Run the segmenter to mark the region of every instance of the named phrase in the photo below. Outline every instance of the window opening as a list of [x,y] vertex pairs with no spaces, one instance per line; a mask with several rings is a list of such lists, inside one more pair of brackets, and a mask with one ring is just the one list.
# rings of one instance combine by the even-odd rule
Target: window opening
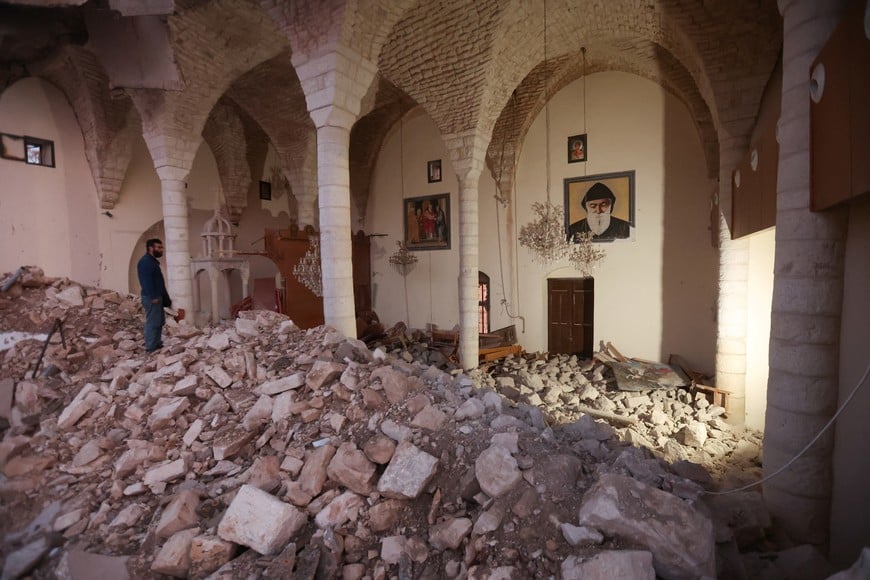
[[25,160],[27,164],[51,167],[55,167],[54,158],[54,145],[52,141],[24,136],[24,140],[26,156]]

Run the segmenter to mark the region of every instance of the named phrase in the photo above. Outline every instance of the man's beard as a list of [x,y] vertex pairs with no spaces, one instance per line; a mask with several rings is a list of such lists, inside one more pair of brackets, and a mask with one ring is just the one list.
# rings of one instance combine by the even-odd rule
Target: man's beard
[[156,258],[160,258],[165,254],[161,251],[153,250],[153,256]]
[[594,235],[600,235],[604,233],[610,225],[611,217],[611,213],[606,213],[602,214],[587,214],[587,223],[590,230]]

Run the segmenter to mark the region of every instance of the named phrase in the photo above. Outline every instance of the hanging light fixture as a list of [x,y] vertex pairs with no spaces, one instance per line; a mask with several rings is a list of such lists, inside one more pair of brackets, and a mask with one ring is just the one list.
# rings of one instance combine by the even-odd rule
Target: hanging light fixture
[[309,234],[309,248],[301,260],[294,266],[292,271],[295,278],[310,291],[314,294],[319,297],[323,296],[322,287],[322,278],[321,261],[320,242],[319,235],[313,234]]
[[550,132],[549,97],[548,85],[549,81],[549,71],[547,51],[547,4],[544,0],[543,20],[544,24],[543,42],[544,46],[544,104],[545,117],[546,201],[542,203],[536,202],[532,204],[532,212],[538,216],[535,220],[521,227],[518,237],[520,244],[528,248],[532,253],[533,259],[545,265],[561,260],[571,253],[572,247],[567,238],[564,223],[564,215],[562,207],[551,202],[550,195],[550,154],[549,150]]
[[402,276],[406,276],[414,268],[418,261],[418,257],[407,249],[405,243],[401,241],[397,241],[396,243],[399,249],[392,254],[389,258],[389,262]]

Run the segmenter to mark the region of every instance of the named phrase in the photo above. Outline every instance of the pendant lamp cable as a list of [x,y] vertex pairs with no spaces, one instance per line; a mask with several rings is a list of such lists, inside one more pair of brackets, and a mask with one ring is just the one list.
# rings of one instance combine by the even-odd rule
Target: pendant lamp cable
[[544,88],[545,110],[545,132],[546,138],[545,147],[546,191],[548,206],[548,214],[551,199],[550,184],[551,179],[550,174],[550,152],[549,150],[550,128],[549,94],[548,90],[549,78],[549,73],[547,31],[547,0],[543,1],[543,23],[544,27],[543,34],[544,64]]
[[[400,117],[400,181],[403,200],[405,198],[404,175],[404,146],[403,123],[403,117]],[[407,284],[407,275],[403,275],[404,294],[404,298],[406,314],[406,323],[410,328],[409,302]]]
[[[586,49],[585,46],[581,48],[582,62],[583,84],[582,88],[583,94],[583,134],[587,135],[586,140],[588,150],[587,116],[587,70]],[[587,169],[588,161],[582,164],[584,178],[587,174]],[[584,153],[584,160],[586,157]]]

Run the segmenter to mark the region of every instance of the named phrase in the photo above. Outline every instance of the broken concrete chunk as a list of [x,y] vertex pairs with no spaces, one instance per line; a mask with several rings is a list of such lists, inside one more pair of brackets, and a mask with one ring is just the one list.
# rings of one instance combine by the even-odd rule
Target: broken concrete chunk
[[190,426],[183,436],[182,440],[185,447],[190,447],[197,439],[203,430],[204,424],[201,419],[196,419]]
[[148,425],[150,429],[161,429],[169,425],[171,421],[179,416],[189,407],[190,403],[187,397],[171,397],[169,398],[160,398],[155,405],[148,419]]
[[231,560],[235,553],[235,545],[214,536],[200,535],[192,540],[189,554],[190,562],[189,577],[194,578],[204,578]]
[[522,474],[519,469],[516,461],[504,447],[492,446],[482,452],[475,462],[475,474],[482,490],[491,497],[499,497],[514,488],[522,478]]
[[345,364],[329,361],[318,360],[314,364],[306,376],[305,381],[309,388],[316,391],[320,389],[340,377],[346,366]]
[[386,435],[398,443],[400,443],[409,439],[413,436],[413,430],[408,427],[399,424],[389,419],[382,421],[381,427],[381,431]]
[[399,444],[393,457],[378,484],[378,490],[387,497],[396,498],[412,499],[417,498],[437,471],[438,459],[416,447],[408,441]]
[[480,515],[474,525],[473,530],[473,535],[480,535],[492,532],[496,530],[500,527],[505,514],[504,509],[497,505],[493,505],[490,509]]
[[156,556],[151,566],[151,571],[180,578],[187,578],[190,565],[190,547],[193,540],[200,532],[198,527],[178,532],[168,539]]
[[390,404],[397,404],[403,401],[408,395],[412,388],[406,375],[389,367],[379,367],[371,373],[371,381],[380,380],[385,394]]
[[399,536],[388,536],[381,539],[381,551],[380,555],[382,560],[388,564],[398,564],[404,551],[407,540],[405,536],[397,535]]
[[369,509],[369,527],[375,532],[382,532],[391,529],[399,520],[405,508],[405,504],[399,500],[389,499],[376,504]]
[[315,518],[315,524],[320,528],[336,528],[344,524],[349,521],[355,521],[361,508],[366,504],[361,497],[353,492],[347,491],[335,498],[325,507],[319,512]]
[[621,578],[643,580],[655,580],[656,574],[652,564],[652,555],[648,551],[627,550],[621,551],[610,550],[600,552],[585,560],[582,556],[572,555],[566,558],[561,567],[562,576],[563,580],[580,580],[592,578]]
[[43,536],[38,539],[11,553],[6,558],[2,570],[2,576],[3,580],[9,579],[13,580],[23,576],[37,565],[50,548],[49,542],[47,536]]
[[565,539],[570,545],[575,547],[582,544],[601,544],[604,539],[603,535],[596,529],[584,526],[575,526],[569,523],[563,523],[559,526]]
[[327,473],[328,477],[360,495],[368,495],[373,489],[376,467],[374,463],[370,462],[362,451],[358,450],[354,444],[348,442],[341,445],[327,467]]
[[243,485],[225,513],[218,527],[218,534],[222,539],[249,547],[263,555],[278,554],[287,543],[308,521],[305,513],[269,494],[249,485]]
[[443,426],[447,419],[447,415],[443,412],[431,405],[426,405],[414,418],[412,422],[413,426],[433,431],[439,430]]
[[686,578],[715,577],[715,548],[712,522],[687,503],[670,494],[627,477],[606,473],[586,494],[579,512],[579,524],[596,528],[606,535],[619,537],[638,545],[646,547],[653,555],[653,562],[657,574],[666,578]]
[[128,556],[108,556],[90,553],[75,549],[64,553],[58,568],[57,577],[69,580],[129,580],[129,575],[127,568]]
[[230,347],[230,342],[228,333],[224,332],[222,333],[216,333],[211,336],[207,342],[208,347],[214,350],[221,351],[225,350]]
[[210,378],[220,387],[225,389],[231,385],[233,381],[229,374],[220,366],[214,366],[206,371],[206,375]]
[[212,448],[214,459],[218,461],[228,459],[234,456],[255,437],[256,433],[242,428],[230,428],[216,435],[212,443]]
[[485,406],[483,402],[476,398],[471,398],[466,401],[459,407],[453,417],[458,421],[468,419],[475,419],[481,417],[485,411]]
[[91,440],[83,446],[75,455],[72,462],[73,466],[80,467],[89,464],[102,455],[102,450],[100,447],[99,442],[95,440]]
[[176,383],[172,389],[171,393],[176,396],[186,396],[194,394],[198,385],[198,377],[195,375],[189,375]]
[[382,435],[375,435],[364,444],[363,451],[369,459],[375,463],[383,465],[389,462],[395,452],[396,444],[392,439]]
[[163,511],[155,530],[156,536],[167,539],[179,531],[196,526],[199,520],[196,511],[199,508],[200,500],[198,493],[192,490],[182,490],[172,499]]
[[109,525],[109,528],[128,528],[136,524],[145,513],[145,508],[143,505],[134,503],[126,506],[119,512]]
[[440,551],[451,549],[455,550],[459,547],[463,540],[470,532],[472,528],[472,521],[467,518],[450,518],[431,527],[429,531],[429,543],[435,548]]
[[146,486],[152,486],[159,483],[171,481],[177,479],[186,475],[188,468],[187,462],[184,458],[180,458],[174,461],[163,463],[148,470],[145,474],[143,482]]
[[61,302],[68,306],[76,307],[84,305],[83,290],[79,285],[72,285],[67,288],[57,293],[55,297]]
[[254,431],[270,420],[273,409],[273,400],[270,396],[263,394],[257,401],[244,417],[242,423],[244,428],[250,431]]
[[68,429],[75,425],[91,408],[91,404],[86,401],[86,397],[90,394],[97,391],[97,387],[91,383],[87,383],[79,392],[70,403],[63,411],[58,418],[58,428],[62,430]]
[[327,468],[336,451],[333,446],[328,444],[311,451],[306,459],[303,467],[297,480],[302,490],[311,496],[315,496],[319,495],[326,480],[327,476]]
[[255,389],[255,392],[265,395],[276,395],[290,390],[297,389],[305,384],[305,374],[300,372],[292,375],[264,383]]

